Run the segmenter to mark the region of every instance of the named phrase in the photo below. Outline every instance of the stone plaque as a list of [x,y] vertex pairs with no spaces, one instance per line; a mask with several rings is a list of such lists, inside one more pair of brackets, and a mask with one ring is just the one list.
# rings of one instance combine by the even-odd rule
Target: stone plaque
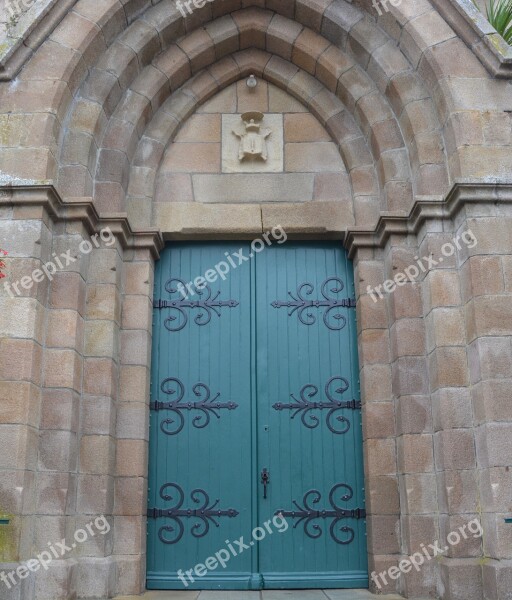
[[283,173],[284,163],[283,116],[278,114],[265,114],[253,111],[242,114],[222,114],[222,173]]

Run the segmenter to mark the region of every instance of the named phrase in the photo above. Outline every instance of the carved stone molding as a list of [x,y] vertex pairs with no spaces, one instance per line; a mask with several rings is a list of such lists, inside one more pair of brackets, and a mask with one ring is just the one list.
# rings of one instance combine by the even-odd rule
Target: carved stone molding
[[136,250],[149,249],[155,261],[165,245],[160,231],[155,228],[140,230],[132,229],[126,213],[98,214],[91,198],[73,198],[63,199],[52,185],[24,186],[6,186],[0,187],[0,207],[13,207],[13,219],[30,219],[39,218],[43,220],[49,216],[53,221],[81,221],[89,234],[97,233],[108,226],[120,242],[123,248]]
[[345,241],[345,245],[349,252],[349,257],[353,258],[359,248],[384,247],[391,235],[407,235],[416,234],[425,221],[432,219],[442,220],[453,219],[460,210],[467,204],[507,204],[512,203],[512,183],[492,183],[488,184],[476,183],[455,183],[452,188],[444,198],[436,197],[418,197],[409,215],[394,215],[390,213],[382,214],[374,230],[365,230],[361,228],[348,228]]
[[493,76],[506,79],[512,78],[512,49],[487,20],[482,12],[477,9],[471,0],[432,0],[432,3],[449,25],[461,38],[475,54]]
[[418,197],[409,215],[384,213],[373,230],[352,227],[353,220],[345,202],[309,202],[301,204],[273,206],[253,204],[249,205],[208,205],[184,204],[179,206],[169,203],[169,212],[162,216],[161,228],[133,229],[126,213],[106,214],[99,215],[91,198],[72,198],[63,200],[52,185],[0,186],[0,207],[12,206],[14,219],[29,219],[50,217],[55,221],[81,221],[91,235],[108,226],[126,249],[149,249],[155,261],[166,240],[204,240],[251,239],[278,225],[287,231],[289,239],[339,239],[349,251],[349,255],[352,259],[360,248],[383,248],[392,235],[406,236],[416,234],[424,223],[430,219],[451,220],[468,204],[493,204],[498,206],[512,203],[512,183],[492,183],[488,184],[457,182],[445,197]]
[[[24,66],[45,40],[49,36],[75,4],[77,0],[43,0],[34,3],[27,9],[18,14],[16,7],[15,15],[11,15],[6,4],[4,19],[9,20],[14,17],[14,22],[3,24],[0,33],[0,81],[9,81],[15,78]],[[16,5],[13,1],[10,6],[23,8],[23,4],[19,1]]]

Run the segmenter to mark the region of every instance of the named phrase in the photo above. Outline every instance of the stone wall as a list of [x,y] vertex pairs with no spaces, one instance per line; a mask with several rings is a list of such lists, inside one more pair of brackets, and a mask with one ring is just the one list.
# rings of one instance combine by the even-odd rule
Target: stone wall
[[[352,192],[349,177],[337,148],[328,132],[304,106],[287,93],[262,80],[254,90],[250,90],[243,79],[205,103],[184,125],[164,155],[155,188],[155,202],[257,202],[300,202],[318,200],[350,202]],[[270,154],[267,160],[239,161],[238,151],[240,140],[232,131],[244,124],[240,117],[247,111],[259,111],[265,115],[261,128],[271,130],[267,143]]]
[[[0,436],[3,446],[0,483],[0,511],[12,516],[1,546],[3,569],[15,568],[18,562],[38,555],[60,539],[72,540],[75,532],[103,514],[111,527],[107,535],[92,536],[70,553],[52,562],[50,570],[35,573],[10,590],[2,589],[2,598],[14,599],[37,598],[104,598],[144,587],[144,515],[147,480],[148,408],[153,263],[162,244],[158,234],[133,234],[125,220],[100,221],[90,202],[77,202],[62,213],[62,201],[49,189],[35,194],[28,189],[3,198],[0,226],[4,243],[10,247],[11,296],[4,292],[0,301],[2,319],[1,414]],[[18,281],[50,261],[57,265],[56,257],[61,257],[62,269],[25,290]],[[62,257],[67,251],[74,260],[69,266]]]
[[[371,567],[378,573],[439,540],[444,556],[402,576],[398,588],[406,597],[474,598],[497,599],[506,598],[510,564],[510,535],[501,510],[510,510],[512,484],[508,470],[512,447],[510,412],[503,394],[510,375],[511,314],[510,291],[506,276],[509,260],[511,207],[509,193],[489,192],[489,202],[482,202],[481,191],[470,188],[449,195],[444,211],[434,210],[429,202],[419,203],[413,236],[405,220],[378,252],[370,248],[356,254],[356,282],[360,282],[358,314],[363,396],[366,402],[365,425],[365,452],[370,510]],[[433,262],[428,270],[375,303],[367,291],[417,263],[417,257],[429,257]],[[479,519],[484,531],[482,539],[471,536],[452,546],[448,535],[473,519]],[[460,247],[448,259],[441,249],[458,239]],[[362,241],[355,234],[351,241],[357,246],[372,246],[369,239]],[[459,241],[469,230],[475,238],[469,246]]]

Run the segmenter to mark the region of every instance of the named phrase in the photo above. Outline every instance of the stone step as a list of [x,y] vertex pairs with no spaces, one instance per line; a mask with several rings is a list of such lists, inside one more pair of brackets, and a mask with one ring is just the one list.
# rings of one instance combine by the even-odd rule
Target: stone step
[[395,595],[373,595],[367,590],[265,590],[261,591],[154,591],[148,592],[141,596],[128,596],[118,597],[114,600],[373,600],[403,600],[401,596]]

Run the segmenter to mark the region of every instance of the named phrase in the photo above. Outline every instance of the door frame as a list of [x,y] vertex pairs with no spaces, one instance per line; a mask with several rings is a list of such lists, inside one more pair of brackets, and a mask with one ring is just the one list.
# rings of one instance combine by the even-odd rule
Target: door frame
[[[304,225],[304,229],[310,229],[306,234],[301,227],[291,226],[292,234],[287,233],[287,241],[292,241],[296,243],[305,242],[331,242],[338,241],[341,247],[347,254],[347,258],[353,265],[353,259],[349,254],[345,246],[345,229],[342,233],[338,228],[327,234],[325,224],[319,225],[317,216],[313,218],[310,228]],[[212,231],[204,232],[193,235],[189,234],[183,235],[169,232],[162,235],[165,243],[181,242],[202,243],[215,242],[221,244],[225,242],[239,242],[246,243],[252,240],[261,239],[263,233],[251,224],[251,233],[231,235],[227,234],[219,235]],[[257,436],[253,436],[251,452],[253,469],[257,468],[258,455],[257,450]],[[366,497],[367,483],[367,474],[365,454],[361,451],[364,483],[363,493]],[[251,345],[255,346],[255,334],[256,324],[254,314],[251,314]],[[258,522],[258,505],[256,501],[251,508],[251,512],[254,522]],[[258,555],[255,551],[252,555],[252,562],[253,574],[257,574]],[[257,402],[252,402],[251,417],[256,425],[257,419]],[[360,373],[361,365],[358,339],[355,346],[356,357]],[[251,387],[253,396],[256,392],[256,378],[251,376]],[[362,402],[361,419],[363,419],[364,405],[360,387],[358,382],[359,393]],[[368,566],[370,563],[370,547],[367,542],[366,552]],[[256,272],[253,268],[251,276],[251,285],[255,284]],[[360,442],[364,445],[365,438],[364,431]],[[151,349],[150,370],[154,351]],[[254,496],[254,487],[258,484],[253,482],[252,492]],[[288,205],[289,208],[295,209],[297,205]],[[266,589],[262,586],[251,589]],[[148,454],[148,476],[149,474],[149,452]],[[255,314],[256,308],[254,304],[252,310]],[[354,293],[357,302],[357,296],[355,288]],[[255,352],[255,347],[252,347],[251,352]],[[227,587],[225,589],[240,589]],[[258,224],[261,228],[262,221]],[[336,220],[335,227],[339,224]]]

